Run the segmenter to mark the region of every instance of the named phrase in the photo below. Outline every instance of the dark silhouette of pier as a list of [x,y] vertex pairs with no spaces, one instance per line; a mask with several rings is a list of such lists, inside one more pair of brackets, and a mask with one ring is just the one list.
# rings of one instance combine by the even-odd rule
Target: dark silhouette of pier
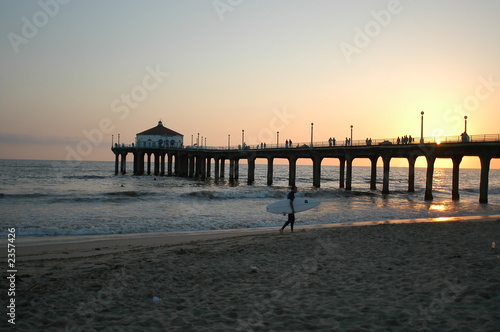
[[415,192],[415,162],[418,157],[424,157],[427,162],[425,200],[433,200],[432,187],[435,161],[439,158],[451,159],[453,163],[452,192],[452,200],[459,200],[459,168],[463,157],[470,156],[479,158],[481,166],[479,203],[488,203],[488,183],[491,158],[500,158],[500,135],[476,135],[466,142],[459,139],[443,142],[434,141],[426,139],[427,143],[413,144],[395,144],[396,140],[374,140],[351,143],[346,146],[333,146],[329,143],[299,144],[294,147],[279,145],[251,148],[245,145],[236,147],[209,147],[191,146],[179,148],[155,147],[140,147],[115,144],[112,149],[115,155],[115,174],[125,174],[127,157],[129,153],[133,155],[133,175],[153,174],[159,176],[173,176],[204,179],[212,177],[212,163],[214,167],[213,178],[216,182],[225,177],[226,162],[229,161],[229,182],[233,183],[239,180],[239,160],[246,160],[248,165],[247,184],[252,185],[255,179],[255,165],[257,159],[267,159],[267,185],[273,185],[273,159],[287,159],[289,164],[289,185],[295,185],[297,160],[302,159],[312,159],[313,166],[312,183],[314,187],[321,187],[321,163],[326,158],[337,158],[340,162],[339,177],[339,187],[351,191],[353,160],[363,158],[371,160],[371,170],[370,189],[376,190],[377,172],[377,162],[380,158],[383,163],[383,175],[382,194],[390,194],[390,161],[394,158],[405,158],[408,162],[408,192]]

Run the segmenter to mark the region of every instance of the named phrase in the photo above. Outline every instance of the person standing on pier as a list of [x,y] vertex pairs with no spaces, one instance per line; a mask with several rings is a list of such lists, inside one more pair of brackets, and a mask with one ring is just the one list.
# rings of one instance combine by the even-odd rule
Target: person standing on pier
[[293,228],[295,219],[295,212],[293,204],[295,198],[295,194],[297,191],[297,187],[292,185],[290,193],[288,193],[287,198],[290,202],[290,206],[292,211],[293,212],[288,214],[288,219],[287,221],[282,227],[279,231],[282,235],[286,226],[290,224],[291,232],[293,232]]

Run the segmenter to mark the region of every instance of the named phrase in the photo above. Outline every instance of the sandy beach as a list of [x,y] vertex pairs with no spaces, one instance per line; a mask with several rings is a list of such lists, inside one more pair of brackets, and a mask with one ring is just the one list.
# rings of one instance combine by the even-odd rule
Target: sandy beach
[[[500,325],[500,249],[492,247],[492,242],[500,243],[500,215],[479,220],[455,218],[446,222],[369,223],[362,226],[326,227],[321,228],[296,226],[296,232],[292,234],[288,228],[283,236],[275,228],[257,231],[208,233],[195,235],[132,237],[53,244],[17,245],[16,302],[15,329],[22,331],[306,331],[496,331]],[[7,330],[13,327],[4,316],[1,326]]]

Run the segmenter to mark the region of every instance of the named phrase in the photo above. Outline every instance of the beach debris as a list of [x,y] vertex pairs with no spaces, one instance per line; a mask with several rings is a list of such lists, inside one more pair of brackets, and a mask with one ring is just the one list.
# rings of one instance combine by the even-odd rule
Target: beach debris
[[31,292],[40,287],[40,286],[41,285],[37,284],[35,285],[28,290],[28,292]]
[[188,252],[186,249],[182,248],[181,248],[175,252],[178,254],[181,255],[187,254]]
[[491,245],[492,250],[493,249],[496,249],[496,243],[494,240]]
[[259,268],[258,268],[255,266],[250,266],[249,269],[249,273],[258,273],[260,271]]
[[154,303],[158,303],[161,302],[161,298],[157,297],[158,296],[154,296],[153,295],[152,300]]

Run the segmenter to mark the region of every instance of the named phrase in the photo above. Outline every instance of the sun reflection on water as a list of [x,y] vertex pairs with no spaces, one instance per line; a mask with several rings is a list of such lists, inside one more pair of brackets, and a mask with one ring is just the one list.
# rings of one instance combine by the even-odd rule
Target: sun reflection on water
[[429,206],[429,210],[441,212],[443,212],[451,210],[450,208],[443,204],[432,204]]
[[436,218],[433,218],[433,221],[442,222],[448,222],[454,220],[454,218],[450,217],[440,217]]

